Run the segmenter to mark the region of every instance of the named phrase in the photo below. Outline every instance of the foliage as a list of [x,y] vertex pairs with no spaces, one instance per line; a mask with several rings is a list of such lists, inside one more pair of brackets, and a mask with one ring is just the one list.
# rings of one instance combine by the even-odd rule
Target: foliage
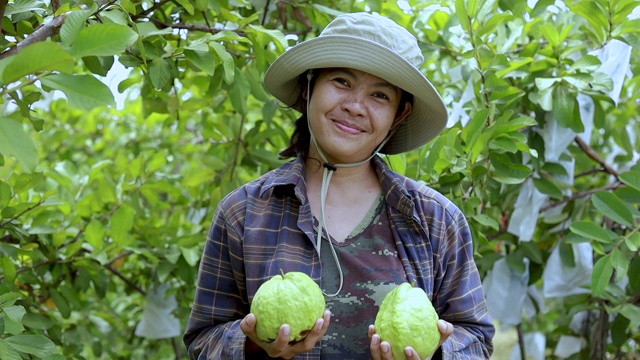
[[[630,55],[630,68],[624,82],[612,79],[597,55],[617,40],[639,49],[640,21],[631,16],[640,4],[634,0],[537,1],[531,8],[528,1],[470,0],[387,2],[382,0],[309,2],[274,1],[150,0],[18,0],[0,4],[3,36],[0,41],[0,93],[4,110],[0,120],[0,348],[3,358],[90,358],[121,359],[185,357],[176,329],[162,329],[167,336],[137,336],[136,327],[145,316],[151,288],[167,286],[166,298],[178,301],[173,313],[183,330],[191,304],[200,253],[215,205],[229,190],[281,164],[276,153],[285,146],[296,114],[277,105],[260,84],[265,69],[288,45],[317,34],[338,12],[377,11],[409,28],[419,39],[427,61],[423,70],[443,95],[455,122],[430,144],[411,153],[388,158],[395,168],[434,187],[459,204],[471,222],[480,272],[487,277],[496,262],[504,258],[514,271],[528,274],[528,286],[544,288],[544,272],[555,248],[569,269],[577,260],[572,244],[589,244],[593,256],[591,281],[583,293],[545,300],[546,311],[523,315],[519,328],[524,332],[540,331],[546,335],[546,353],[550,357],[562,336],[583,337],[587,344],[573,359],[636,356],[640,321],[640,211],[639,123],[640,64],[637,49]],[[575,314],[588,314],[583,333],[570,326]],[[535,194],[540,200],[537,208],[517,200],[523,194]],[[514,231],[519,214],[529,221]]]

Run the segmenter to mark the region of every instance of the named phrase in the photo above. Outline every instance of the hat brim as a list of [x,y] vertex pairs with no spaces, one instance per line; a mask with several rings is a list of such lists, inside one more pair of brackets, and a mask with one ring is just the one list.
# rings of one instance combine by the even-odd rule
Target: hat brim
[[299,96],[298,76],[309,69],[334,68],[352,68],[372,74],[412,94],[414,99],[412,112],[398,128],[380,152],[386,154],[398,154],[418,148],[436,137],[446,125],[448,117],[447,110],[441,97],[423,73],[395,52],[372,41],[358,37],[342,35],[325,35],[301,43],[287,50],[270,66],[265,75],[264,84],[267,90],[286,105],[292,106]]

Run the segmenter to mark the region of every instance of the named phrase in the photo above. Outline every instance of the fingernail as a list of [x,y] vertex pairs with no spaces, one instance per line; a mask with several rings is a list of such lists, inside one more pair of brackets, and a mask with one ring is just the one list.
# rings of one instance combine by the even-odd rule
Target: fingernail
[[386,353],[389,352],[390,348],[388,343],[384,342],[381,345],[382,352]]
[[412,356],[412,352],[410,347],[406,347],[404,350],[405,354],[407,357],[411,357]]
[[320,331],[323,325],[324,321],[323,319],[318,319],[317,321],[316,328],[319,332]]
[[372,345],[376,346],[378,345],[380,340],[378,335],[376,334],[377,335],[373,335],[372,340]]
[[289,325],[286,324],[282,326],[284,327],[283,331],[283,335],[285,336],[289,336],[291,330]]

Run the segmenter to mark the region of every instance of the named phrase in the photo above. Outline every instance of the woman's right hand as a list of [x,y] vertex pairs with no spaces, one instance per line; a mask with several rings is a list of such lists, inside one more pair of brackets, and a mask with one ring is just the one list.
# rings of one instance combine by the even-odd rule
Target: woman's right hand
[[326,309],[322,318],[317,319],[314,327],[307,335],[304,339],[294,342],[290,342],[290,326],[284,323],[280,328],[278,336],[274,341],[266,342],[259,339],[255,331],[256,321],[255,315],[251,313],[246,316],[240,323],[240,328],[247,337],[247,341],[250,341],[264,350],[270,357],[279,358],[290,359],[298,354],[310,351],[319,342],[326,332],[329,326],[331,313]]

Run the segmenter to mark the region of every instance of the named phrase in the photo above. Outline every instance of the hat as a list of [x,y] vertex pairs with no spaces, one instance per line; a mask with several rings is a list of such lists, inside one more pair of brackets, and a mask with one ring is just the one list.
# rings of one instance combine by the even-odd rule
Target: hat
[[413,95],[414,101],[411,113],[396,130],[379,152],[386,154],[398,154],[420,147],[438,135],[446,125],[448,116],[446,108],[440,96],[431,83],[419,69],[424,64],[424,58],[416,39],[410,32],[393,21],[377,14],[359,13],[350,13],[337,16],[321,33],[318,37],[305,41],[289,49],[273,62],[265,74],[264,83],[267,90],[286,105],[293,106],[297,99],[300,91],[298,80],[299,75],[310,69],[335,68],[352,68],[369,73],[387,81]]

